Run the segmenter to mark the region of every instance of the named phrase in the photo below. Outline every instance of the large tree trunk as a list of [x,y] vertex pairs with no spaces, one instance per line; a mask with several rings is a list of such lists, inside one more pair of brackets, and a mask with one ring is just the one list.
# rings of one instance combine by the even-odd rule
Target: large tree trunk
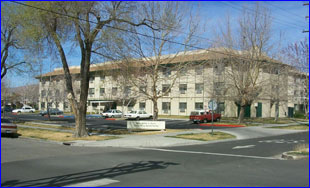
[[74,137],[84,137],[88,136],[88,133],[86,129],[86,109],[84,107],[80,106],[80,109],[75,111],[75,128]]
[[158,106],[157,99],[153,99],[152,102],[153,100],[153,119],[155,122],[158,118]]
[[244,119],[245,110],[245,106],[243,105],[241,106],[240,104],[240,111],[239,116],[238,123],[243,123]]

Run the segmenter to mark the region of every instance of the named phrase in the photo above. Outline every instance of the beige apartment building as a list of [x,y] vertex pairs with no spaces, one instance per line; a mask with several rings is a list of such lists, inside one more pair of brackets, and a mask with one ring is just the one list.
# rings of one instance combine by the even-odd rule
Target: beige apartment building
[[[222,64],[209,53],[203,50],[199,50],[181,55],[174,60],[173,64],[184,62],[194,62],[180,71],[176,80],[173,86],[168,94],[158,99],[158,105],[159,115],[173,115],[188,116],[192,110],[208,110],[208,102],[213,99],[217,101],[218,106],[217,111],[226,117],[238,117],[239,106],[229,97],[229,88],[225,87],[228,82],[225,75],[225,70],[229,69],[228,65]],[[88,105],[88,112],[96,114],[112,108],[121,110],[125,113],[131,110],[143,109],[149,113],[153,113],[153,104],[151,100],[147,99],[143,93],[139,92],[139,88],[133,86],[123,78],[114,72],[115,66],[112,65],[116,62],[105,62],[107,63],[93,64],[90,69],[91,77],[89,82]],[[308,79],[308,75],[302,74],[291,67],[288,74],[279,74],[279,72],[270,72],[268,68],[265,70],[261,70],[260,78],[274,83],[281,82],[283,85],[275,84],[266,84],[261,93],[251,105],[246,107],[245,117],[274,117],[278,107],[279,117],[290,117],[297,110],[305,105],[305,79]],[[52,107],[56,107],[64,111],[71,111],[70,106],[66,97],[62,68],[56,68],[55,70],[37,77],[40,81],[40,110],[46,109],[48,104]],[[174,74],[174,70],[168,71],[164,68],[160,74],[161,80],[157,85],[159,90],[166,91],[173,80],[170,76]],[[74,78],[74,83],[75,93],[79,95],[79,66],[74,66],[69,68]],[[269,65],[278,64],[288,66],[277,62]],[[143,86],[148,90],[151,86]],[[277,100],[280,105],[274,105]]]

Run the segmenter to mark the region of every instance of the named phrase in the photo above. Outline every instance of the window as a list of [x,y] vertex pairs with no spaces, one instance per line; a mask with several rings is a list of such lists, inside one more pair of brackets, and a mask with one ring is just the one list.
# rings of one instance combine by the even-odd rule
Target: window
[[164,95],[162,96],[169,96],[169,94],[171,90],[169,88],[170,85],[168,84],[163,84],[162,87],[162,92]]
[[132,110],[134,107],[134,102],[130,102],[130,104],[128,106],[128,111],[132,111]]
[[89,82],[92,83],[94,82],[94,77],[90,77]]
[[195,83],[195,88],[196,94],[202,94],[203,93],[203,89],[204,87],[203,83],[197,83],[196,85]]
[[105,88],[100,88],[100,96],[103,96],[105,93]]
[[167,77],[171,75],[171,69],[168,67],[164,67],[163,70],[163,75]]
[[126,86],[124,90],[124,92],[125,96],[129,96],[131,93],[131,87],[130,86]]
[[103,76],[100,76],[100,81],[104,81],[105,79],[105,75],[101,75]]
[[57,89],[55,92],[55,96],[58,97],[60,96],[60,91]]
[[94,97],[95,91],[95,89],[93,88],[89,88],[89,92],[88,93],[89,97]]
[[214,90],[216,95],[223,95],[224,93],[224,82],[215,82],[214,85]]
[[141,110],[145,110],[145,106],[146,106],[145,102],[140,102],[139,105],[139,109]]
[[201,66],[197,66],[196,68],[195,66],[195,71],[196,75],[202,75],[203,73],[203,67]]
[[67,109],[68,107],[68,102],[64,102],[64,109]]
[[146,86],[140,86],[139,89],[140,93],[145,93],[146,91]]
[[45,109],[45,102],[41,102],[41,109]]
[[45,89],[44,91],[43,89],[41,92],[41,97],[45,97],[46,93]]
[[199,102],[195,103],[195,110],[203,110],[203,103],[202,102]]
[[179,87],[180,94],[185,94],[187,90],[187,84],[180,84]]
[[167,113],[166,114],[170,112],[170,102],[162,102],[162,109],[163,113]]
[[188,68],[184,67],[180,69],[180,75],[183,76],[187,74],[187,69]]
[[215,65],[214,68],[214,73],[217,75],[222,75],[222,74],[224,70],[224,65],[219,63]]
[[117,87],[113,87],[112,90],[112,94],[113,96],[117,95]]
[[179,104],[179,108],[180,112],[185,112],[187,108],[187,103],[185,102],[180,102]]
[[224,113],[225,109],[225,103],[224,102],[220,102],[219,101],[218,106],[216,110],[217,113]]

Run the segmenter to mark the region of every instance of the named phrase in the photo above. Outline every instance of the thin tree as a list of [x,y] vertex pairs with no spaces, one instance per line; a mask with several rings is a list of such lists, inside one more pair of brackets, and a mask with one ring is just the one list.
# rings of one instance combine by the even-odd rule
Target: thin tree
[[[304,108],[304,112],[307,118],[308,118],[309,114],[309,38],[306,37],[304,40],[296,42],[292,44],[290,44],[285,48],[283,49],[283,53],[286,58],[285,60],[288,64],[292,66],[297,70],[298,70],[298,75],[296,76],[303,80],[299,83],[297,83],[301,89],[301,95],[300,97],[302,101]],[[296,97],[298,96],[293,96]]]
[[225,24],[225,29],[221,28],[221,32],[218,38],[219,43],[216,46],[223,47],[221,51],[224,51],[227,56],[225,59],[227,60],[227,68],[225,68],[226,85],[229,90],[227,94],[234,101],[236,105],[240,106],[239,119],[239,123],[243,122],[245,113],[245,108],[253,103],[259,96],[265,81],[262,76],[262,72],[266,63],[267,55],[272,47],[270,40],[271,36],[271,19],[269,10],[262,7],[257,3],[253,12],[247,12],[245,8],[243,14],[239,19],[237,32],[232,29],[230,19]]
[[[140,97],[153,101],[153,120],[158,120],[158,99],[168,95],[175,84],[181,73],[191,62],[182,60],[187,55],[188,47],[195,42],[192,37],[196,30],[197,26],[196,22],[190,17],[189,24],[185,24],[184,17],[182,13],[183,10],[179,2],[145,2],[141,11],[141,15],[145,15],[147,20],[150,20],[151,28],[162,28],[159,30],[154,30],[146,28],[132,28],[132,31],[129,37],[124,41],[128,41],[133,45],[122,46],[115,46],[114,50],[117,50],[117,54],[121,57],[123,63],[117,63],[120,69],[127,70],[128,81],[141,95]],[[183,40],[185,45],[178,46],[170,41]],[[183,31],[188,30],[186,36],[181,36],[179,30]]]

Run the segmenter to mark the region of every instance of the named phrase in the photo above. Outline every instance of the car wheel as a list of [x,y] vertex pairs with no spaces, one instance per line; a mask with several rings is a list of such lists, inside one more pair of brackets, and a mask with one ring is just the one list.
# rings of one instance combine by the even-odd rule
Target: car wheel
[[18,113],[21,113],[21,111],[18,111]]
[[114,115],[112,115],[111,118],[114,118]]
[[136,117],[136,120],[140,120],[140,117]]
[[153,116],[148,117],[151,119],[153,119]]

